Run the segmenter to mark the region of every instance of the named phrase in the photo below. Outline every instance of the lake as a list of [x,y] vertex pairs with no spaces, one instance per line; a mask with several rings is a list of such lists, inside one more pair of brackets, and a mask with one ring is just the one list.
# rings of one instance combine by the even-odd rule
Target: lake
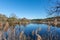
[[[14,29],[15,29],[15,32],[16,40],[19,40],[19,36],[21,32],[22,31],[23,31],[25,36],[28,38],[28,35],[31,39],[29,40],[33,39],[31,40],[38,40],[36,39],[37,37],[35,34],[37,29],[38,30],[37,34],[39,34],[41,36],[42,40],[60,40],[60,28],[50,25],[52,26],[50,26],[46,24],[29,24],[27,25],[22,26],[24,25],[22,25],[18,26],[20,25],[16,25]],[[7,31],[7,34],[9,34],[9,31]],[[34,35],[32,35],[33,32]],[[10,30],[10,32],[11,32],[11,31]],[[28,39],[27,38],[27,40],[28,40]]]
[[[53,40],[60,40],[59,36],[60,38],[60,28],[52,26],[51,24],[51,26],[44,24],[29,24],[25,26],[21,25],[21,26],[16,25],[15,28],[17,29],[16,32],[18,36],[21,30],[22,31],[23,30],[25,35],[27,36],[32,34],[32,31],[35,31],[39,29],[41,30],[37,33],[42,37],[42,38],[47,40],[50,39],[51,40],[51,36]],[[20,30],[19,31],[19,29],[20,29]]]

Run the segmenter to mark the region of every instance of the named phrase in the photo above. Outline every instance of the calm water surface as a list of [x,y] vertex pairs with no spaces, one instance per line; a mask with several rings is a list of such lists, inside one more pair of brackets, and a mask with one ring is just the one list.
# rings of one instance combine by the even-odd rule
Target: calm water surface
[[51,40],[52,37],[52,40],[60,40],[60,28],[52,26],[51,25],[49,30],[48,27],[49,29],[48,25],[44,24],[29,24],[25,26],[21,25],[22,26],[17,25],[15,26],[17,37],[22,30],[23,30],[25,35],[27,36],[30,35],[31,36],[33,29],[34,31],[38,30],[39,27],[41,29],[38,33],[42,38],[47,40],[49,37],[49,40]]
[[[39,29],[40,29],[38,32],[38,33],[42,38],[44,40],[60,40],[60,28],[53,26],[49,26],[45,24],[29,24],[24,26],[22,25],[18,26],[20,25],[16,25],[14,29],[16,30],[16,32],[15,30],[16,36],[20,36],[18,35],[22,32],[20,31],[24,31],[24,33],[27,37],[29,35],[31,37],[35,40],[36,36],[32,36],[32,31],[34,30],[35,31]],[[8,32],[6,33],[9,33],[9,29]]]

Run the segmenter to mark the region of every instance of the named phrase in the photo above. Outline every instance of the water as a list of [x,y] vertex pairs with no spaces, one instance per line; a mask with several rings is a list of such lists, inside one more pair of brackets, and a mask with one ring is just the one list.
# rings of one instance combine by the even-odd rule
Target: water
[[[18,35],[18,38],[21,32],[22,30],[26,36],[26,37],[30,36],[33,40],[35,40],[35,38],[38,38],[34,35],[35,36],[32,36],[32,32],[33,30],[35,34],[36,30],[41,29],[37,32],[42,38],[42,40],[60,40],[60,28],[52,26],[51,25],[49,29],[48,25],[44,24],[29,24],[25,26],[21,25],[22,26],[16,25],[14,29],[15,29],[15,33],[17,37]],[[18,39],[18,40],[19,40],[20,39]]]

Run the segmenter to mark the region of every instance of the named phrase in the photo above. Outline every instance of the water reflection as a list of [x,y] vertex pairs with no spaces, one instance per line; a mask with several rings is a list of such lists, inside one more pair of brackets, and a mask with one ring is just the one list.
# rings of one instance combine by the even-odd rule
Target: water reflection
[[[60,38],[60,28],[54,27],[49,25],[43,24],[29,24],[25,26],[21,25],[20,26],[18,25],[15,26],[14,29],[12,27],[8,27],[7,31],[0,31],[0,40],[4,39],[5,40],[60,40],[59,36]],[[50,24],[50,23],[49,22],[49,24]]]

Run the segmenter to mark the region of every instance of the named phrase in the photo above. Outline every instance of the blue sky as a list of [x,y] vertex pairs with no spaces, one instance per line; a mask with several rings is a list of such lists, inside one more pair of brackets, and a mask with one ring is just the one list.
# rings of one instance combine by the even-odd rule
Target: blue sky
[[49,2],[48,0],[0,0],[0,13],[7,15],[5,16],[10,16],[12,13],[17,14],[15,15],[19,18],[23,18],[24,17],[30,19],[35,19],[40,18],[38,19],[42,18],[46,18],[47,14],[46,9],[48,8]]

